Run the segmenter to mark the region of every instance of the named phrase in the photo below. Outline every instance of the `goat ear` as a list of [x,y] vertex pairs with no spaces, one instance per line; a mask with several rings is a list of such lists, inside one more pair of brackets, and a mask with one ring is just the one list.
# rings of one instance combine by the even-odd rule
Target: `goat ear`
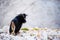
[[26,16],[28,15],[24,13],[23,15]]
[[27,15],[26,14],[22,14],[25,19]]

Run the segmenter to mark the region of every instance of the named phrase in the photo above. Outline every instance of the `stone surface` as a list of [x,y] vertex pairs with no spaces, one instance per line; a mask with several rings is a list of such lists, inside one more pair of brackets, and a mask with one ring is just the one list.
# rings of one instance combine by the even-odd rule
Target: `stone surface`
[[11,20],[17,15],[20,13],[24,13],[24,12],[28,15],[27,18],[27,23],[22,26],[25,27],[37,27],[35,26],[40,27],[49,27],[56,28],[54,27],[59,28],[60,28],[60,1],[58,0],[0,0],[0,25],[1,27],[0,28],[2,28],[2,26],[9,25]]

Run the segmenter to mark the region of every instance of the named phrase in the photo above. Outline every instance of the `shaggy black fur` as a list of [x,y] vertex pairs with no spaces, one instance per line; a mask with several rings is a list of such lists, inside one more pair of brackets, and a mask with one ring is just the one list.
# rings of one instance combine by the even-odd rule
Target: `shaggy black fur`
[[26,22],[26,16],[28,15],[24,14],[20,14],[14,18],[11,22],[9,30],[10,35],[12,32],[12,22],[14,22],[15,28],[14,32],[16,36],[22,26],[22,24]]

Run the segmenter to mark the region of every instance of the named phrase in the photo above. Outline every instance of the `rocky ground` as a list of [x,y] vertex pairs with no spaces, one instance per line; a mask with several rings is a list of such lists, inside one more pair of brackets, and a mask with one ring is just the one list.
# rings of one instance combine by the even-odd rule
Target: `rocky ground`
[[0,29],[0,40],[60,40],[60,29],[56,29],[44,28],[21,28],[20,32],[21,33],[16,36],[12,35],[9,34],[8,29],[7,27],[6,29],[6,25],[4,28]]

